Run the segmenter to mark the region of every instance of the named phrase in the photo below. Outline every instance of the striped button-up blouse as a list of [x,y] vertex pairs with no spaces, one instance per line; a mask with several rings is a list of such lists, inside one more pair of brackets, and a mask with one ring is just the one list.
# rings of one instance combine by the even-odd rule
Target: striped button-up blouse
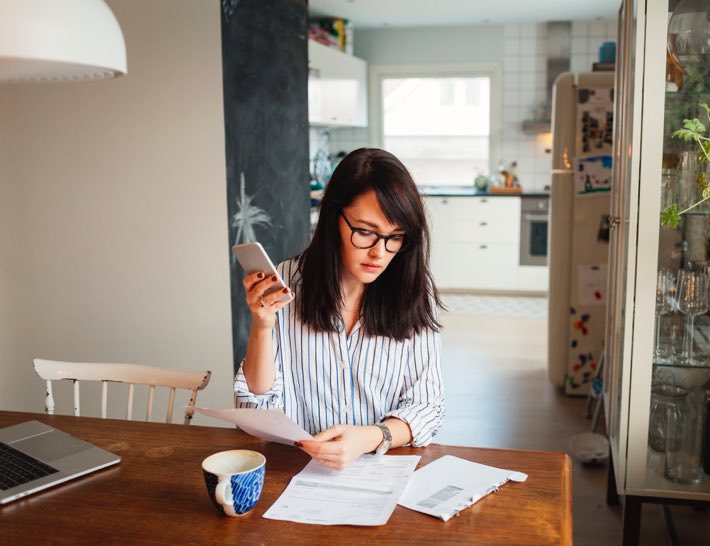
[[[313,435],[336,424],[370,425],[390,417],[396,417],[406,422],[412,430],[412,446],[423,446],[428,444],[440,426],[444,411],[444,398],[440,359],[440,338],[438,332],[427,329],[407,340],[399,341],[383,336],[365,336],[358,320],[348,337],[343,326],[338,332],[316,332],[298,319],[295,303],[291,304],[278,311],[272,336],[275,350],[276,379],[271,389],[261,395],[250,392],[241,365],[234,381],[236,407],[267,409],[278,408]],[[280,263],[277,268],[283,279],[298,295],[300,274],[297,270],[297,259]]]

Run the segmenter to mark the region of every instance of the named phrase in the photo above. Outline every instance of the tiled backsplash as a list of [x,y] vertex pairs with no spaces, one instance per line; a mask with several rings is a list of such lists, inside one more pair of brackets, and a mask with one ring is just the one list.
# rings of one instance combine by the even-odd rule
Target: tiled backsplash
[[[505,39],[502,72],[502,85],[503,95],[499,157],[494,159],[495,165],[500,161],[507,165],[512,161],[518,161],[518,178],[526,191],[541,191],[550,183],[551,155],[545,151],[552,145],[550,135],[526,135],[521,130],[523,120],[536,117],[536,110],[547,100],[546,79],[546,24],[510,24],[503,27]],[[596,21],[573,21],[571,27],[571,47],[570,70],[574,72],[591,71],[592,63],[598,61],[599,46],[606,41],[616,41],[617,21]],[[366,128],[312,128],[310,134],[312,159],[317,149],[320,137],[325,129],[330,133],[329,146],[333,155],[340,151],[348,152],[360,147],[375,145],[370,140],[370,130]]]

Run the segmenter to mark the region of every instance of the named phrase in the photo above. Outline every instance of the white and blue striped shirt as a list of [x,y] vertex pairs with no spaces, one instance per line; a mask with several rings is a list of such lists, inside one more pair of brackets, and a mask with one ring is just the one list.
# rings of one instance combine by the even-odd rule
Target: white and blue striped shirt
[[[292,419],[313,435],[336,424],[369,425],[394,416],[408,423],[413,437],[412,446],[423,446],[428,444],[440,426],[444,412],[444,398],[440,359],[440,338],[438,332],[427,329],[407,340],[399,341],[384,336],[365,336],[358,320],[348,337],[343,326],[338,332],[316,332],[298,319],[295,302],[278,311],[273,333],[275,356],[276,378],[271,390],[261,394],[251,393],[240,365],[234,384],[236,406],[250,408],[281,408]],[[283,279],[298,295],[300,274],[297,270],[297,259],[280,263],[277,268]]]

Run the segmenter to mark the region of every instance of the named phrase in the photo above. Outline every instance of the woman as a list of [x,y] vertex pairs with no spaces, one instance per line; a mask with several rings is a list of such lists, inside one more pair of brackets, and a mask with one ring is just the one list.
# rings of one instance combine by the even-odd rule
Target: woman
[[[342,470],[362,454],[406,445],[421,446],[429,444],[443,417],[443,389],[440,364],[439,324],[435,314],[440,302],[429,271],[429,237],[422,201],[410,174],[397,158],[384,150],[360,148],[345,157],[334,171],[321,202],[318,223],[311,243],[300,256],[277,266],[280,274],[293,291],[264,295],[277,280],[258,272],[244,278],[246,300],[252,315],[247,354],[235,378],[236,407],[282,408],[287,415],[315,436],[315,441],[304,441],[299,446],[323,465]],[[278,301],[290,292],[291,301]]]

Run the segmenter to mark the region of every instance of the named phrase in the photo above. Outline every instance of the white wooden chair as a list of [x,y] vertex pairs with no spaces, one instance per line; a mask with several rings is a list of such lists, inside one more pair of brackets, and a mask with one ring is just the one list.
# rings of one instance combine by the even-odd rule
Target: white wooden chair
[[131,421],[135,384],[149,386],[147,404],[146,421],[151,420],[155,390],[156,386],[170,388],[166,416],[166,424],[172,421],[175,393],[176,389],[191,390],[191,396],[184,413],[184,424],[189,424],[193,416],[197,393],[206,387],[211,377],[211,371],[180,371],[133,364],[95,363],[79,363],[34,359],[34,368],[37,374],[46,381],[46,390],[45,407],[48,414],[53,415],[55,407],[52,389],[52,380],[73,380],[74,402],[74,416],[80,416],[80,402],[79,381],[101,381],[101,418],[107,418],[108,382],[128,383],[128,393],[126,419]]

